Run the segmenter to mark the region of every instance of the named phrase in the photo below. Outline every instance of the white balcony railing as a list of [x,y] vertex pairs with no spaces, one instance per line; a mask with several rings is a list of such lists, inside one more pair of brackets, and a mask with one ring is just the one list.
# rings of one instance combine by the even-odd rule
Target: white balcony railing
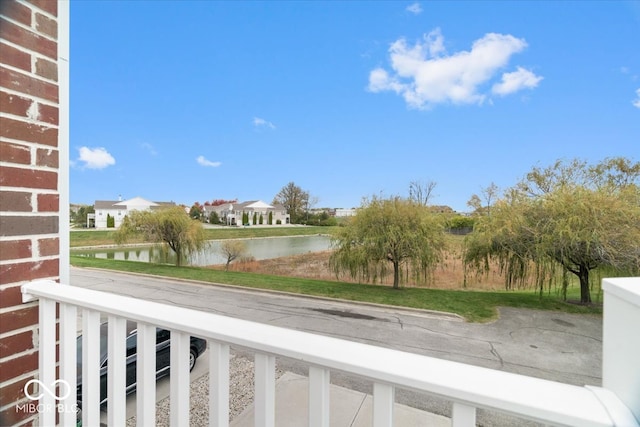
[[[209,412],[211,426],[228,426],[229,402],[229,347],[236,346],[255,351],[255,426],[275,426],[275,357],[286,357],[309,364],[309,426],[329,426],[329,374],[331,370],[345,372],[371,380],[374,384],[373,407],[374,427],[393,425],[394,391],[396,387],[437,395],[453,402],[453,426],[475,426],[476,408],[491,409],[550,425],[589,426],[639,426],[640,409],[640,279],[605,279],[603,387],[575,386],[327,337],[118,295],[43,281],[30,282],[22,287],[24,301],[40,300],[40,384],[76,384],[76,357],[77,309],[82,311],[83,341],[83,403],[82,414],[84,426],[99,426],[99,324],[101,316],[107,316],[109,322],[108,353],[108,425],[125,425],[125,324],[127,319],[138,322],[137,418],[138,425],[151,426],[155,425],[155,327],[171,330],[170,422],[172,426],[189,426],[189,336],[203,337],[208,341],[210,380]],[[61,426],[76,426],[75,413],[64,409],[75,406],[75,389],[67,396],[58,396],[54,393],[41,393],[40,408],[58,407]],[[56,378],[56,308],[60,317],[59,378]],[[56,411],[41,411],[39,421],[42,426],[55,425]]]

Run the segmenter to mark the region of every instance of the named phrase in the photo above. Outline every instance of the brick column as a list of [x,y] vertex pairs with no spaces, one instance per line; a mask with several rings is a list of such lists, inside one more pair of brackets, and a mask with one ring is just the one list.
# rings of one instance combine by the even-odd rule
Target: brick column
[[[68,157],[68,141],[61,142],[58,134],[68,135],[65,122],[61,123],[60,87],[67,91],[68,74],[60,76],[58,36],[61,31],[68,41],[68,21],[64,19],[64,28],[59,28],[58,0],[0,0],[0,425],[33,425],[38,415],[23,408],[25,403],[32,403],[25,397],[24,386],[30,380],[38,377],[38,303],[22,304],[20,285],[27,281],[44,278],[59,280],[61,273],[68,271],[68,265],[61,265],[61,252],[67,251],[65,236],[61,250],[61,232],[68,230],[68,226],[60,222],[68,216],[59,214],[69,206],[61,206],[60,201],[68,202],[68,184],[60,178],[60,166],[68,167],[68,160],[61,160],[61,154]],[[68,5],[63,10],[68,13]]]

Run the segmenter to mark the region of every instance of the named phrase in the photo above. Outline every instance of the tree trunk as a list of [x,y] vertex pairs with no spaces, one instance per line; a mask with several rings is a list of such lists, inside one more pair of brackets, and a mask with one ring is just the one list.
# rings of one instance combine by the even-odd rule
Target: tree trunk
[[394,259],[392,262],[393,262],[394,272],[394,279],[393,288],[395,289],[399,289],[399,279],[400,275],[399,262]]
[[588,266],[580,265],[579,272],[578,276],[580,281],[581,297],[581,303],[591,303],[591,300],[589,284],[589,270]]

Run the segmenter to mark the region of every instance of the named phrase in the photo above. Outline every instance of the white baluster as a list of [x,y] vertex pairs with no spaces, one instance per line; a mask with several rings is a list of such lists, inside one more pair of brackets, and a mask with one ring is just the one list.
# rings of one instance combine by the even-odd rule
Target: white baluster
[[229,423],[229,345],[212,341],[208,341],[209,361],[209,423],[210,427],[226,427]]
[[374,383],[373,400],[373,427],[389,427],[393,426],[395,392],[395,388],[390,385],[379,383]]
[[[40,366],[39,380],[42,385],[37,392],[41,396],[39,402],[34,402],[45,408],[54,408],[56,403],[55,398],[57,394],[56,381],[56,305],[55,301],[47,299],[41,299],[39,303],[39,368]],[[40,411],[40,426],[49,426],[55,424],[55,411],[52,410]],[[43,390],[44,386],[48,390]]]
[[452,427],[475,427],[476,423],[476,407],[471,406],[455,402],[454,401],[452,411]]
[[171,352],[170,357],[171,361],[170,374],[170,425],[176,427],[189,426],[189,413],[190,383],[189,364],[190,336],[184,333],[175,331],[171,331]]
[[89,309],[83,309],[83,313],[82,350],[83,354],[82,369],[82,424],[88,426],[96,426],[100,424],[100,319],[100,313]]
[[156,405],[156,377],[155,373],[156,361],[156,327],[139,322],[137,325],[137,357],[136,370],[137,426],[152,427],[156,425],[155,415]]
[[329,427],[330,417],[330,370],[311,366],[309,368],[309,427]]
[[61,425],[65,427],[75,427],[77,423],[76,414],[74,410],[77,398],[76,394],[77,376],[77,310],[76,306],[64,303],[60,303],[60,378],[66,382],[60,386],[69,388],[68,396],[60,401],[59,403],[63,405],[64,411],[60,414]]
[[108,419],[108,425],[112,426],[125,425],[126,421],[126,356],[125,342],[126,338],[126,319],[112,315],[110,315],[108,322],[108,355],[107,376],[108,380],[107,389]]
[[255,427],[275,427],[275,356],[264,354],[256,353],[255,358],[255,396],[254,400],[255,416]]

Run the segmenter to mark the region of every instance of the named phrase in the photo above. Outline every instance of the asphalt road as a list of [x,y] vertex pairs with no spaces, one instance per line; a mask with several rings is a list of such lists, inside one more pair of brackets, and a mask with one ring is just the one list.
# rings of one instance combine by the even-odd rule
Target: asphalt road
[[[88,269],[71,268],[71,285],[78,286],[130,296],[298,330],[346,339],[444,359],[576,385],[601,385],[602,339],[602,318],[594,315],[581,315],[501,307],[499,320],[486,324],[467,323],[456,317],[429,313],[262,292],[233,289],[227,287]],[[397,391],[397,401],[419,408],[447,415],[449,410],[446,403],[409,392]],[[371,385],[359,379],[332,373],[332,383],[365,392],[371,392]],[[286,360],[278,360],[280,368],[305,375],[306,367]],[[485,416],[479,412],[479,421]]]

